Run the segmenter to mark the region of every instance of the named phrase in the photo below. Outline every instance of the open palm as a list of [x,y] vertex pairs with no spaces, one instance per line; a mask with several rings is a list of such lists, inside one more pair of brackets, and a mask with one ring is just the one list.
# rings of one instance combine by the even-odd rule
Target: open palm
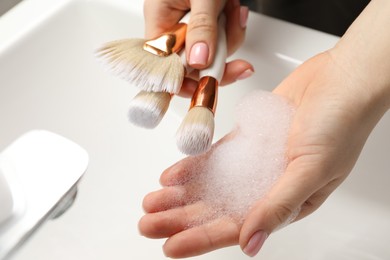
[[[289,163],[285,172],[263,199],[256,201],[252,208],[246,215],[243,222],[229,217],[209,218],[212,208],[204,201],[196,199],[197,189],[202,189],[201,184],[191,185],[191,173],[192,157],[186,158],[164,171],[160,180],[163,188],[146,196],[143,203],[146,214],[140,221],[139,227],[142,234],[151,238],[168,238],[164,246],[164,251],[167,256],[175,258],[199,255],[220,248],[239,244],[245,253],[254,256],[267,236],[280,227],[291,221],[303,218],[319,207],[331,193],[346,177],[353,167],[370,132],[386,110],[381,105],[377,96],[369,92],[364,84],[348,72],[348,68],[336,63],[330,52],[320,54],[301,65],[276,88],[273,92],[289,99],[296,107],[296,112],[290,129],[286,152]],[[220,140],[217,145],[224,142],[230,138],[234,138],[234,131]],[[201,158],[207,160],[207,153]]]

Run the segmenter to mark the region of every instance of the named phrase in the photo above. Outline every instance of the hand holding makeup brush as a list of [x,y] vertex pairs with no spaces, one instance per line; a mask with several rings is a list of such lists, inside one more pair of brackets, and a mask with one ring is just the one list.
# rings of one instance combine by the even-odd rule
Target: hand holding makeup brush
[[[239,47],[243,41],[245,36],[246,22],[248,15],[248,8],[240,5],[239,0],[225,0],[219,1],[199,0],[195,1],[171,0],[145,0],[144,5],[144,10],[146,38],[154,37],[177,23],[184,13],[191,9],[191,17],[188,23],[186,41],[186,55],[188,64],[195,69],[202,69],[207,67],[213,62],[216,50],[217,34],[217,17],[220,12],[224,12],[226,16],[226,26],[228,55],[234,53]],[[225,85],[250,76],[253,72],[253,66],[244,60],[235,60],[230,62],[226,65],[225,74],[220,85]],[[188,77],[184,80],[180,95],[185,96],[189,96],[194,92],[197,83]]]
[[[128,114],[130,122],[138,126],[149,128],[153,128],[158,125],[168,108],[172,96],[159,90],[154,89],[153,93],[142,91],[131,101]],[[145,3],[146,29],[146,38],[153,38],[167,31],[176,26],[175,21],[181,17],[186,11],[177,11],[182,9],[186,10],[186,6],[181,6],[182,3],[178,3],[172,11],[170,7],[167,8],[169,15],[160,16],[157,20],[152,18],[155,16],[149,14],[150,10],[153,12],[160,9],[161,2],[156,3],[150,1]],[[240,7],[238,2],[234,1],[229,1],[224,9],[224,13],[229,15],[227,30],[231,39],[230,44],[230,53],[238,48],[243,39],[245,32],[245,27],[247,15],[247,7]],[[252,66],[246,62],[241,60],[237,60],[227,64],[224,78],[218,82],[221,86],[251,75],[253,70]],[[199,74],[197,70],[190,74],[192,68],[188,65],[184,49],[180,55],[185,66],[186,76],[184,79],[179,96],[188,97],[192,96],[198,85]],[[148,23],[151,19],[152,24],[158,24],[158,28],[152,27],[152,32],[150,32]],[[207,34],[202,35],[207,42],[217,35],[206,36]],[[217,7],[213,2],[214,7],[218,10],[222,8],[225,2],[220,2],[221,8]],[[199,9],[191,7],[191,17],[194,10],[196,14]],[[191,23],[198,23],[195,18]],[[187,33],[191,33],[189,30],[187,25]],[[169,20],[168,24],[163,20]],[[209,120],[213,121],[212,115]],[[186,42],[186,46],[191,45]],[[169,19],[173,16],[173,20]],[[203,55],[201,52],[197,54]],[[164,16],[164,19],[159,18]],[[211,34],[214,32],[210,31]]]

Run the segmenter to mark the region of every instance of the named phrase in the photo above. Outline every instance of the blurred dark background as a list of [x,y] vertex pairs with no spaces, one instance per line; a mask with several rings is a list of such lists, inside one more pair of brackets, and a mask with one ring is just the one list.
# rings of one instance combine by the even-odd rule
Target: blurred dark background
[[369,2],[369,0],[241,0],[242,5],[248,6],[251,10],[301,25],[339,36],[343,35],[346,30],[353,21],[360,13]]
[[0,15],[1,15],[10,9],[22,0],[0,0]]
[[[369,0],[240,0],[243,5],[247,5],[251,10],[271,16],[305,26],[319,30],[336,35],[341,36],[346,30],[352,22],[359,14],[369,2]],[[0,15],[21,1],[22,0],[0,0]]]

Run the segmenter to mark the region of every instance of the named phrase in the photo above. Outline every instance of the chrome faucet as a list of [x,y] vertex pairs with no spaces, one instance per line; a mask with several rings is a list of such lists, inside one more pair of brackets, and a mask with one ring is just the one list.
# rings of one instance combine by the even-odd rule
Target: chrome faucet
[[88,163],[88,156],[85,150],[73,142],[59,135],[47,131],[39,130],[27,133],[15,141],[0,154],[0,259],[5,259],[21,245],[43,223],[48,219],[57,218],[70,207],[76,198],[77,190],[77,185],[81,177],[86,170]]

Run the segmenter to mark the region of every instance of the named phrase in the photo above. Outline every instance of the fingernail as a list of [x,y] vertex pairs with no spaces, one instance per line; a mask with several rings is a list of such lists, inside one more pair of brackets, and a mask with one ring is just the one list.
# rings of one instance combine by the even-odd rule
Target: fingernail
[[192,65],[201,65],[203,66],[207,64],[207,62],[209,54],[209,49],[206,43],[202,42],[198,42],[192,46],[189,58],[189,64]]
[[253,71],[249,69],[246,70],[235,79],[237,80],[241,80],[245,79],[249,77],[253,74]]
[[243,252],[247,255],[251,257],[253,257],[257,255],[268,236],[268,235],[266,232],[262,231],[257,231],[257,232],[253,234],[245,248],[244,247]]
[[246,28],[247,24],[247,22],[249,14],[249,8],[246,6],[241,6],[240,9],[240,26],[244,29]]

